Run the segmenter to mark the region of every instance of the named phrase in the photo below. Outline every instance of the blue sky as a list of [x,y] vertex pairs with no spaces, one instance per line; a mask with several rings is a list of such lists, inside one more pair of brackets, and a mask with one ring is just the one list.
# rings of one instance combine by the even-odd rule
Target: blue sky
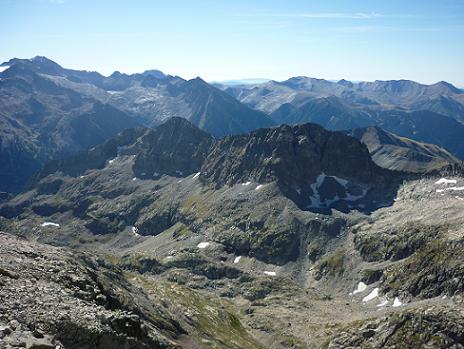
[[0,0],[0,62],[15,57],[28,58],[38,55],[47,56],[65,67],[98,71],[106,75],[115,70],[130,73],[151,69],[159,69],[167,73],[188,78],[200,76],[207,80],[217,80],[247,78],[269,78],[280,80],[300,75],[331,79],[369,80],[382,79],[409,79],[429,83],[445,80],[464,87],[464,0],[344,0],[317,1],[307,0],[184,0],[157,1],[150,0]]

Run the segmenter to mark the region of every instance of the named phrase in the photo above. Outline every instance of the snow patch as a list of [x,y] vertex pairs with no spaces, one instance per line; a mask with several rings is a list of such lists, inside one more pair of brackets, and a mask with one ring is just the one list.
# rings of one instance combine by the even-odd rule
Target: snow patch
[[276,272],[272,271],[264,271],[264,275],[265,274],[269,276],[276,276]]
[[464,186],[462,187],[450,187],[442,189],[437,189],[436,191],[437,193],[441,193],[447,191],[462,191],[464,190]]
[[241,256],[237,256],[237,258],[236,256],[233,263],[235,264],[239,263],[239,262],[241,258]]
[[60,224],[52,222],[45,222],[40,225],[43,227],[51,226],[56,227],[60,227]]
[[192,178],[195,179],[199,177],[201,172],[199,172],[195,174]]
[[116,158],[109,160],[108,163],[111,164],[115,161]]
[[137,177],[133,177],[132,180],[132,181],[136,181],[137,179]]
[[398,307],[403,305],[403,304],[399,299],[398,297],[395,297],[394,301],[392,306],[394,307]]
[[363,298],[362,302],[368,302],[378,297],[379,289],[380,288],[374,288],[371,292],[370,294]]
[[441,179],[435,182],[435,184],[455,184],[458,182],[455,180],[450,180],[445,178],[441,178]]
[[137,237],[140,237],[140,234],[138,232],[138,228],[134,226],[131,228],[132,233]]
[[345,189],[345,193],[346,197],[342,198],[343,200],[353,202],[362,199],[367,193],[368,189],[364,188],[362,189],[362,193],[359,195],[354,195],[350,193],[348,189],[349,181],[345,179],[334,176],[328,176],[324,173],[321,173],[316,179],[316,181],[309,186],[314,194],[310,196],[311,203],[308,207],[317,208],[327,208],[337,201],[342,199],[338,195],[331,199],[322,199],[319,193],[319,189],[323,184],[326,178],[331,178],[338,182]]
[[[344,198],[344,200],[349,201],[356,201],[363,198],[367,193],[367,189],[363,187],[362,192],[360,195],[353,195],[349,193],[348,192],[346,198]],[[361,206],[365,206],[363,205],[358,205]]]
[[260,190],[263,186],[264,188],[264,185],[260,185],[262,184],[258,185],[255,189],[256,190]]
[[198,248],[203,249],[209,246],[210,244],[210,242],[200,242],[197,246]]
[[11,67],[7,65],[3,66],[0,66],[0,73],[4,71],[9,68]]
[[358,293],[364,292],[366,290],[367,286],[364,282],[359,282],[356,289],[352,292],[351,291],[350,295],[354,295]]
[[119,91],[109,90],[105,92],[109,93],[107,94],[113,95],[119,93]]
[[348,180],[340,178],[336,176],[330,176],[333,178],[341,185],[345,187],[347,186],[348,182]]
[[375,306],[379,307],[383,307],[385,306],[390,302],[386,299],[380,303]]
[[243,186],[247,186],[251,184],[251,181],[249,181],[245,183],[242,183]]

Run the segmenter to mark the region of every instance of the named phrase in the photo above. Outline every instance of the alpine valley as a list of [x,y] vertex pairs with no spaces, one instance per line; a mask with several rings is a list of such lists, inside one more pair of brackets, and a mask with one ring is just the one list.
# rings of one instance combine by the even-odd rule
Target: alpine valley
[[339,82],[298,76],[285,81],[208,83],[200,78],[187,80],[155,70],[129,75],[116,72],[107,77],[94,72],[67,69],[44,57],[13,59],[0,65],[0,323],[0,348],[61,349],[127,349],[150,348],[219,349],[464,348],[464,92],[444,81],[428,86],[411,81]]

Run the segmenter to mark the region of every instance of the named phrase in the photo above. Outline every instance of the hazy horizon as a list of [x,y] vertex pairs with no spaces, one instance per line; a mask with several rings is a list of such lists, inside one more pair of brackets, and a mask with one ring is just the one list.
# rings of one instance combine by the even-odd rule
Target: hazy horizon
[[427,84],[446,81],[460,87],[464,86],[464,70],[462,66],[464,47],[460,42],[464,33],[464,3],[457,0],[431,1],[350,1],[313,2],[297,1],[288,4],[275,0],[265,2],[240,0],[233,3],[222,1],[174,1],[170,3],[140,0],[135,3],[125,0],[92,2],[88,0],[0,0],[0,28],[2,32],[2,49],[0,61],[4,62],[14,57],[31,58],[38,55],[47,57],[67,68],[97,71],[106,76],[115,71],[133,73],[156,69],[188,79],[198,76],[208,81],[255,79],[285,80],[294,76],[306,76],[331,80],[367,81],[408,79]]

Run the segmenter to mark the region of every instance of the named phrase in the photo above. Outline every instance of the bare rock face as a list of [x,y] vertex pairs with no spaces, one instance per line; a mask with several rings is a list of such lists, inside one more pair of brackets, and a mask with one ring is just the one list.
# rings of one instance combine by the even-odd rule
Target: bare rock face
[[153,308],[144,295],[135,289],[117,272],[108,269],[94,260],[57,248],[27,241],[1,232],[0,237],[0,294],[2,301],[0,305],[0,348],[24,347],[33,349],[66,348],[176,348],[170,337],[174,338],[184,332],[175,320],[169,318],[164,310]]
[[449,308],[441,309],[434,307],[430,307],[425,309],[406,311],[375,320],[367,321],[360,326],[353,326],[353,328],[340,332],[335,338],[330,341],[328,348],[332,349],[351,348],[464,348],[464,318],[461,310],[457,310]]
[[[262,184],[276,182],[282,193],[303,209],[326,212],[332,208],[345,212],[355,209],[366,211],[391,203],[400,178],[399,174],[379,167],[371,159],[367,148],[354,138],[339,132],[328,131],[314,124],[308,124],[291,127],[286,125],[275,128],[258,130],[249,134],[232,136],[217,140],[182,118],[172,118],[154,130],[127,130],[103,144],[65,160],[52,162],[36,175],[30,186],[31,188],[44,177],[55,172],[73,176],[83,175],[87,169],[100,169],[120,155],[129,155],[134,157],[132,168],[135,179],[158,179],[162,176],[184,177],[198,172],[202,182],[215,188],[255,182]],[[39,192],[48,193],[59,188],[59,181],[52,179],[43,179],[39,185]],[[48,210],[50,207],[42,207],[38,210]]]
[[157,178],[163,174],[179,177],[185,176],[199,171],[206,157],[213,140],[212,136],[194,126],[186,120],[181,118],[172,118],[155,130],[144,135],[137,145],[138,150],[133,167],[134,172],[138,178]]
[[252,181],[260,183],[277,182],[283,192],[301,207],[320,209],[334,207],[347,210],[352,203],[364,198],[370,187],[375,186],[381,190],[383,178],[389,177],[392,184],[396,180],[395,175],[381,169],[372,161],[366,148],[355,139],[341,133],[327,131],[313,123],[293,127],[283,126],[277,128],[257,130],[248,135],[228,137],[215,143],[202,168],[202,177],[217,186],[230,185]]

